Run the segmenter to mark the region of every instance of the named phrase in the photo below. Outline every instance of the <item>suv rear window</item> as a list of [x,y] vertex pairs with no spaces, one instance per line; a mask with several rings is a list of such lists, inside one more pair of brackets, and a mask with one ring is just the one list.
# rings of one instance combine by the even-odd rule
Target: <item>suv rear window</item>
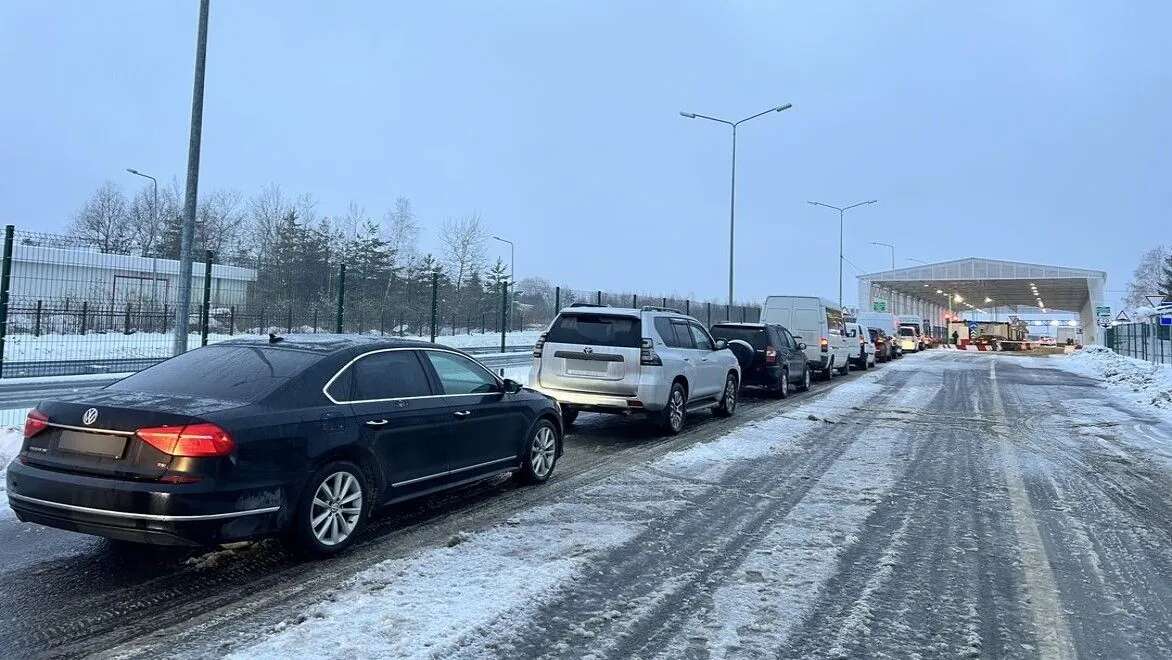
[[758,328],[716,325],[711,328],[711,333],[714,338],[718,340],[730,340],[737,339],[745,341],[758,350],[763,350],[768,344],[767,334],[765,328]]
[[149,392],[244,402],[254,402],[269,394],[286,381],[321,359],[322,354],[266,346],[212,345],[187,352],[164,361],[108,386],[108,390]]
[[638,317],[602,314],[567,313],[558,317],[547,334],[547,341],[551,343],[562,343],[598,346],[638,348],[642,340],[641,321]]

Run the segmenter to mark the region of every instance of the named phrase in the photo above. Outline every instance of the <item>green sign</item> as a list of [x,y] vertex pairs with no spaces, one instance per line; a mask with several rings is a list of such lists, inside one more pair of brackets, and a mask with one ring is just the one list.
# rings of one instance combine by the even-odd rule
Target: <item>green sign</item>
[[1097,317],[1111,317],[1111,307],[1108,305],[1099,305],[1095,307]]
[[887,313],[887,301],[880,299],[875,299],[872,304],[872,310],[876,312]]

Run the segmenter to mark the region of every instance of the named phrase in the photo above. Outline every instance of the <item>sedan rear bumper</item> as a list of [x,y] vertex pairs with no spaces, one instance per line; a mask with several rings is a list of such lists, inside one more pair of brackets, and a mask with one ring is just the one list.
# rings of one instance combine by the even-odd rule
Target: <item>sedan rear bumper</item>
[[[208,545],[251,539],[278,531],[285,507],[283,487],[235,490],[203,484],[168,484],[130,481],[57,472],[24,464],[18,459],[11,464],[7,473],[9,504],[20,520],[63,529],[123,540],[164,545]],[[234,498],[234,504],[226,504],[227,498]]]

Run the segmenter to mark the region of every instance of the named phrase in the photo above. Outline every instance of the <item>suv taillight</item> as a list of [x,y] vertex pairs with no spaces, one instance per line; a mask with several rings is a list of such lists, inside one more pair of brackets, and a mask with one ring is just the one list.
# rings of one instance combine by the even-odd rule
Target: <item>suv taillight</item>
[[776,364],[777,360],[777,349],[773,346],[767,346],[764,351],[766,364]]
[[649,338],[644,338],[641,340],[640,355],[640,366],[662,366],[662,362],[660,358],[653,348],[653,340]]
[[43,413],[36,409],[32,409],[27,414],[23,433],[23,437],[26,439],[33,437],[43,431],[48,427],[48,417]]
[[826,337],[821,338],[819,343],[821,352],[828,352],[829,347],[829,343]]
[[212,457],[225,456],[231,453],[236,445],[227,432],[212,423],[200,423],[183,426],[169,426],[142,428],[135,432],[138,437],[164,454],[181,457]]
[[539,337],[534,346],[532,355],[537,358],[541,357],[545,341],[547,337],[547,333],[542,333]]

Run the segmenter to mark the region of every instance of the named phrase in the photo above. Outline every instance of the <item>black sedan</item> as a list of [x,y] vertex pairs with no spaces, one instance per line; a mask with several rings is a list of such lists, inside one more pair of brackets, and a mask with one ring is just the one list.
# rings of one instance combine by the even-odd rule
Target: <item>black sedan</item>
[[8,501],[20,520],[123,540],[170,545],[209,545],[281,534],[310,555],[330,555],[348,546],[376,507],[510,472],[524,483],[542,483],[549,478],[562,451],[562,421],[555,400],[500,378],[464,353],[430,343],[353,337],[291,336],[234,340],[192,350],[99,390],[41,403],[27,415],[22,451],[7,470]]

